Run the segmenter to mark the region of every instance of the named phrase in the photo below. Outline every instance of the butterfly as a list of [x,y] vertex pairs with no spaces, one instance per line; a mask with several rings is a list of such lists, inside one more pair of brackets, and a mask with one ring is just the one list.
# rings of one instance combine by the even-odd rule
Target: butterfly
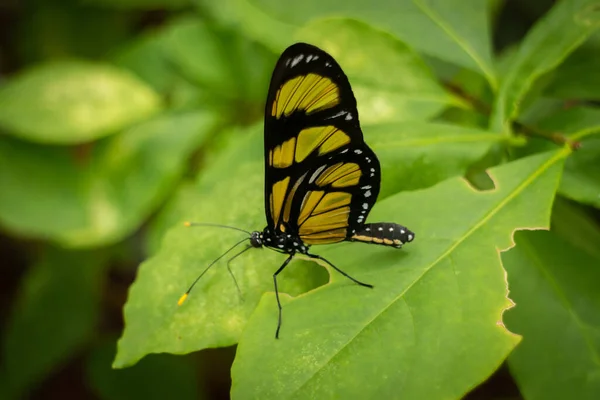
[[[321,256],[311,252],[311,246],[349,241],[371,243],[398,248],[414,239],[415,234],[406,227],[393,223],[366,223],[367,216],[375,203],[380,189],[381,171],[377,157],[364,141],[359,121],[356,101],[347,77],[333,57],[326,52],[310,44],[296,43],[287,48],[279,58],[272,75],[265,108],[264,133],[265,180],[265,209],[267,225],[262,231],[249,232],[249,245],[232,259],[251,248],[266,247],[289,256],[273,275],[275,293],[279,312],[275,338],[279,337],[282,320],[282,311],[277,284],[277,277],[297,254],[325,262],[338,272],[361,286],[374,287],[352,277]],[[211,266],[239,243],[210,264],[178,302],[182,304],[194,285]]]

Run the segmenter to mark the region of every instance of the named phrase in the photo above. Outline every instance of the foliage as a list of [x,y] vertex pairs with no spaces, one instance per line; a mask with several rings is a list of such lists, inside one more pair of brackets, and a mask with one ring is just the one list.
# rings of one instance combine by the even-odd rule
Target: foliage
[[[217,398],[211,382],[230,378],[232,398],[462,398],[474,390],[498,397],[485,383],[505,364],[523,399],[599,398],[600,301],[596,287],[600,279],[600,83],[597,72],[600,62],[600,4],[594,0],[563,0],[536,12],[531,1],[518,10],[511,1],[406,0],[376,2],[325,0],[289,3],[267,0],[188,1],[134,0],[96,0],[86,3],[50,1],[30,4],[36,22],[21,22],[10,71],[0,83],[0,244],[11,257],[7,281],[19,286],[8,292],[2,342],[0,398],[43,396],[62,370],[80,369],[86,387],[76,394],[103,398]],[[294,41],[307,41],[328,50],[345,69],[356,95],[365,138],[382,162],[382,191],[370,219],[402,223],[417,233],[415,241],[399,250],[346,242],[314,250],[348,273],[375,286],[373,290],[356,286],[327,266],[297,257],[280,277],[284,311],[280,340],[274,339],[277,316],[271,276],[285,256],[265,249],[245,252],[230,264],[241,294],[222,260],[209,270],[180,308],[176,301],[201,271],[245,235],[231,230],[183,227],[186,220],[224,224],[251,231],[264,228],[262,113],[271,71],[279,53]],[[503,22],[507,14],[534,13],[535,20],[526,32],[515,32]],[[238,345],[232,366],[225,351],[216,356],[207,349]],[[109,36],[99,34],[113,25]],[[498,45],[512,37],[510,46]]]

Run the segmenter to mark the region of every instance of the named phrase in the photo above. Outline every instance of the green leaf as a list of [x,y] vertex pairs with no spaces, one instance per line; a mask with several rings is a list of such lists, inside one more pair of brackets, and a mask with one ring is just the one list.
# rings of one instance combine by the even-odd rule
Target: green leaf
[[216,116],[209,112],[194,112],[177,115],[164,115],[133,127],[119,134],[98,143],[86,153],[84,148],[79,155],[70,148],[41,146],[15,140],[6,137],[0,140],[0,184],[5,190],[0,191],[0,222],[7,230],[25,236],[46,238],[70,247],[88,247],[118,241],[135,230],[165,198],[180,175],[189,156],[216,126],[219,122]]
[[115,353],[115,344],[111,342],[97,347],[92,352],[87,361],[86,369],[88,382],[94,392],[100,399],[111,400],[144,399],[149,400],[153,399],[160,400],[170,398],[182,400],[189,399],[202,399],[199,393],[197,371],[192,359],[167,355],[154,355],[145,359],[134,367],[124,370],[112,370],[110,365]]
[[508,273],[511,297],[515,300],[517,306],[506,314],[506,323],[510,330],[523,335],[523,340],[508,359],[510,369],[526,399],[596,399],[600,391],[600,317],[600,294],[596,286],[600,279],[600,258],[595,258],[581,251],[549,232],[519,232],[516,237],[516,247],[501,256]]
[[202,87],[211,91],[215,96],[230,100],[241,99],[263,104],[272,70],[277,56],[258,43],[249,40],[245,37],[234,31],[214,27],[197,18],[183,18],[170,25],[164,33],[162,41],[163,50],[169,59],[183,75]]
[[462,105],[461,101],[447,93],[436,81],[432,73],[419,56],[404,44],[388,34],[374,29],[363,23],[346,19],[330,19],[311,23],[297,33],[296,38],[318,46],[329,52],[340,64],[348,77],[357,100],[361,122],[365,124],[391,121],[427,119],[439,113],[448,105]]
[[580,47],[573,52],[555,71],[552,82],[544,89],[545,94],[550,96],[569,99],[571,98],[595,100],[600,100],[600,76],[598,72],[600,69],[600,34],[595,34]]
[[285,23],[298,26],[315,19],[334,17],[346,17],[358,19],[392,34],[416,49],[430,55],[479,71],[486,76],[492,87],[496,87],[496,79],[491,59],[489,28],[487,14],[488,2],[480,1],[470,2],[468,7],[459,0],[434,1],[428,0],[381,1],[376,4],[355,0],[320,1],[316,0],[290,3],[271,0],[250,0],[263,12]]
[[104,258],[98,253],[67,252],[56,250],[49,250],[26,274],[9,319],[3,341],[3,364],[12,395],[20,399],[51,371],[67,361],[92,339],[99,316],[99,301]]
[[517,117],[521,111],[520,106],[525,96],[539,77],[555,68],[579,45],[600,26],[600,12],[597,8],[597,0],[565,0],[556,3],[552,9],[530,30],[511,59],[508,70],[502,80],[500,88],[495,100],[490,125],[493,131],[509,132],[509,123]]
[[599,161],[600,155],[600,109],[585,107],[577,107],[555,114],[540,123],[542,128],[551,132],[559,132],[567,135],[575,140],[581,139],[581,148],[572,154],[567,161],[559,190],[561,194],[574,200],[600,208],[600,165]]
[[331,284],[295,298],[284,296],[283,325],[279,340],[272,339],[278,316],[273,293],[264,295],[243,333],[232,370],[232,398],[390,398],[402,393],[403,397],[424,399],[459,398],[491,374],[520,340],[502,326],[502,312],[511,306],[498,250],[511,247],[514,229],[547,227],[552,202],[567,149],[530,157],[489,171],[497,185],[495,190],[477,193],[461,179],[450,179],[430,189],[393,196],[375,206],[372,220],[402,222],[416,232],[416,240],[401,251],[348,243],[318,251],[354,277],[374,285],[373,290],[357,286],[333,271]]
[[596,258],[600,259],[600,248],[597,243],[600,243],[600,227],[591,214],[589,209],[558,196],[555,201],[552,213],[552,232],[566,242],[588,253]]
[[33,142],[62,144],[83,143],[108,135],[149,117],[160,109],[160,102],[156,93],[142,82],[127,72],[112,66],[81,61],[66,61],[45,64],[26,71],[15,77],[0,89],[0,128],[14,135]]
[[469,166],[478,160],[484,157],[494,144],[501,143],[505,138],[496,134],[477,129],[461,127],[457,125],[421,122],[403,122],[405,123],[385,124],[368,126],[363,129],[367,141],[379,158],[382,169],[382,183],[380,199],[403,190],[414,190],[428,187],[451,177],[465,174]]
[[163,36],[163,30],[150,32],[134,39],[118,49],[111,55],[111,61],[121,68],[125,68],[131,71],[161,94],[167,94],[174,84],[176,72],[169,62],[167,58],[161,41]]
[[292,43],[293,36],[298,26],[280,21],[276,19],[258,7],[249,0],[225,0],[217,2],[210,0],[196,0],[200,5],[202,10],[206,10],[208,14],[220,24],[237,30],[267,46],[276,53],[281,51]]

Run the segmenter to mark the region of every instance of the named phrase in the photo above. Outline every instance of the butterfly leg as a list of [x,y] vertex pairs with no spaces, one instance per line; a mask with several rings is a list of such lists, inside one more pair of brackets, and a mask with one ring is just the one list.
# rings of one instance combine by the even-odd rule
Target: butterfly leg
[[306,253],[306,255],[312,258],[321,260],[327,263],[328,264],[338,272],[347,278],[348,278],[357,284],[361,286],[372,288],[373,288],[373,285],[361,282],[354,278],[349,275],[334,265],[329,261],[321,256],[312,254]]
[[233,280],[237,290],[239,296],[242,301],[244,300],[241,290],[235,277],[230,267],[230,263],[236,258],[248,250],[253,246],[249,245],[244,248],[244,249],[237,253],[228,260],[226,265],[227,269]]
[[276,331],[275,338],[278,339],[278,337],[282,321],[282,308],[279,297],[277,281],[277,275],[288,265],[292,258],[293,258],[294,254],[290,254],[283,264],[273,275],[274,285],[279,314],[278,315],[278,322]]

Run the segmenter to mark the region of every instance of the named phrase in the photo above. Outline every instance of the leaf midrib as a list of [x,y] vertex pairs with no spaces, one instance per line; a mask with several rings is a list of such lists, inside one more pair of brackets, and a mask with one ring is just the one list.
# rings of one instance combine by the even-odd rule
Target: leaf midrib
[[[435,266],[452,253],[455,249],[499,212],[505,205],[511,201],[544,172],[557,161],[565,157],[570,151],[566,148],[564,148],[547,161],[537,170],[525,180],[511,193],[507,196],[483,218],[462,236],[439,257],[423,270],[422,274],[417,277],[397,296],[393,298],[388,305],[383,308],[368,321],[363,326],[355,335],[351,336],[345,344],[344,344],[323,363],[323,366],[328,365],[332,359],[338,355],[381,315],[388,309],[398,301],[403,298],[405,294]],[[308,382],[312,380],[317,373],[322,370],[323,367],[314,370],[316,371],[300,386],[296,389],[295,393],[298,393]]]

